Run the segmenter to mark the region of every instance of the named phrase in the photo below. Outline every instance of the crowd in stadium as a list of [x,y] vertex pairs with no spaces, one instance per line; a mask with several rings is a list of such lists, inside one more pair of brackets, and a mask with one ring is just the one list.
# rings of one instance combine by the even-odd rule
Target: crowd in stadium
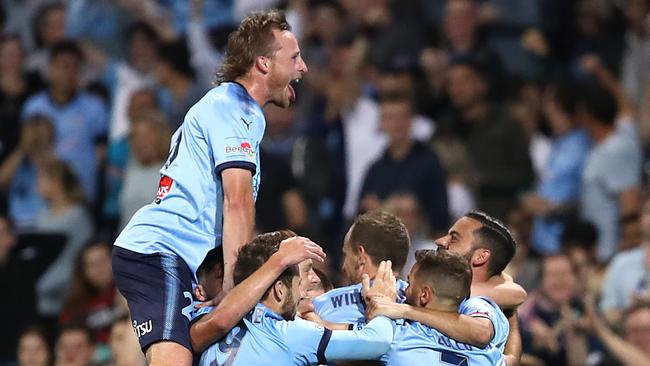
[[517,309],[523,348],[522,365],[630,365],[639,360],[650,361],[650,198],[648,154],[650,150],[650,0],[4,0],[0,5],[0,264],[0,366],[145,366],[125,303],[114,284],[111,268],[112,243],[135,212],[155,199],[162,166],[168,158],[172,133],[182,124],[187,111],[215,85],[215,73],[223,59],[228,35],[250,11],[276,7],[285,11],[309,70],[295,87],[297,100],[291,108],[265,107],[266,131],[259,149],[262,171],[255,221],[257,233],[289,229],[318,243],[328,255],[325,264],[314,263],[324,288],[350,283],[342,273],[344,235],[359,214],[381,210],[397,215],[408,231],[411,247],[400,277],[406,280],[417,250],[435,248],[454,223],[475,209],[503,221],[517,242],[516,253],[504,271],[526,290],[527,298]]

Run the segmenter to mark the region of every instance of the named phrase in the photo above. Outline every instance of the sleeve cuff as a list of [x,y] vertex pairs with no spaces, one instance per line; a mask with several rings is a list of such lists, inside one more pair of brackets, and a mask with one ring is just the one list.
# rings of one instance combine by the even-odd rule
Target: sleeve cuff
[[325,352],[330,340],[332,333],[333,332],[329,329],[325,328],[324,334],[323,335],[320,341],[317,352],[317,356],[318,364],[326,364],[327,360],[325,356]]
[[246,161],[229,161],[220,164],[216,166],[216,171],[219,175],[223,170],[231,168],[236,168],[245,169],[251,171],[252,175],[255,175],[256,171],[256,165],[253,163]]

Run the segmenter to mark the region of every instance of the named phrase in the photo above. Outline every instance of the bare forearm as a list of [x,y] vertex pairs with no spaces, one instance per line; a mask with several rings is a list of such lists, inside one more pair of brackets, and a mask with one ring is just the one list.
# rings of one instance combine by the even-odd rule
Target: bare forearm
[[260,300],[264,294],[286,267],[279,258],[272,256],[263,266],[242,282],[231,290],[224,298],[216,309],[204,316],[191,327],[190,334],[194,351],[201,351],[208,345],[222,337],[244,317]]
[[650,358],[637,348],[626,342],[615,334],[604,324],[599,321],[595,327],[596,332],[607,348],[620,362],[627,366],[650,364]]
[[514,309],[525,301],[527,294],[525,290],[519,285],[513,282],[506,281],[495,285],[493,279],[490,279],[490,281],[481,283],[472,282],[471,291],[471,296],[483,296],[488,298],[495,302],[503,309]]
[[446,312],[414,307],[409,305],[400,305],[404,307],[404,318],[422,323],[441,332],[447,336],[459,342],[474,345],[478,347],[484,347],[489,343],[492,338],[493,329],[489,320],[482,318],[475,318],[454,312]]
[[231,285],[224,290],[228,291],[233,286],[233,272],[236,259],[239,248],[250,241],[252,237],[254,222],[254,207],[252,195],[249,200],[247,197],[243,202],[231,202],[227,199],[224,200],[223,239],[224,261],[224,284]]
[[510,358],[509,366],[518,365],[521,359],[522,353],[522,342],[520,332],[518,319],[516,311],[512,311],[508,319],[510,327],[510,330],[507,341],[505,346],[504,355]]
[[16,151],[9,156],[0,167],[0,188],[5,189],[9,187],[18,168],[24,157],[24,155],[21,150],[17,147]]

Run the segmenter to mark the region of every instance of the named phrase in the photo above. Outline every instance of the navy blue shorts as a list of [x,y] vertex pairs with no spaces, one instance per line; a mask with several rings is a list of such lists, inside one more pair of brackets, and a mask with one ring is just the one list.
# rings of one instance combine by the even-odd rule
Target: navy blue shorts
[[139,253],[115,246],[113,250],[112,265],[114,280],[119,291],[127,300],[135,333],[138,337],[143,352],[153,343],[160,341],[172,341],[180,344],[192,351],[189,333],[191,314],[193,308],[192,289],[192,282],[193,276],[186,264],[180,257],[166,253],[144,254]]

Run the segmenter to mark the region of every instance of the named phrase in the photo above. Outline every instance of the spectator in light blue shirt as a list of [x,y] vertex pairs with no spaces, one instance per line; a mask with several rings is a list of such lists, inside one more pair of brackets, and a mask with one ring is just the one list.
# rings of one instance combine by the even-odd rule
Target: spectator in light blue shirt
[[56,138],[55,149],[59,159],[68,162],[79,177],[87,200],[93,203],[97,190],[97,158],[95,152],[96,145],[106,133],[108,114],[106,107],[101,100],[79,89],[79,76],[83,61],[82,54],[79,48],[75,43],[64,41],[52,47],[49,64],[49,88],[27,100],[22,112],[22,118],[26,119],[35,115],[43,115],[51,119],[54,125]]
[[551,87],[547,92],[544,102],[543,110],[552,130],[554,137],[552,148],[547,164],[540,178],[540,183],[535,192],[525,196],[523,201],[525,210],[534,216],[532,243],[534,249],[538,252],[546,255],[555,253],[560,249],[561,243],[560,239],[565,226],[566,217],[575,210],[580,196],[581,176],[584,163],[590,147],[590,141],[585,131],[577,127],[572,115],[574,100],[572,93],[567,86],[559,84]]

